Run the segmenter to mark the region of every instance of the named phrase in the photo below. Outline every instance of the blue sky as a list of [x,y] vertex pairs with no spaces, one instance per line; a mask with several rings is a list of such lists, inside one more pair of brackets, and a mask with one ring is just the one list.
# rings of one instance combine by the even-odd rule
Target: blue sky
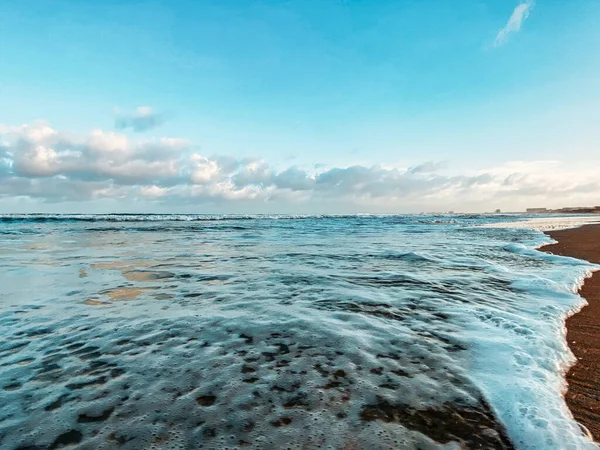
[[[0,205],[7,209],[49,209],[101,210],[104,206],[150,210],[265,210],[285,208],[319,212],[324,208],[384,211],[389,204],[394,211],[415,211],[448,206],[481,210],[490,199],[508,210],[536,202],[600,202],[600,191],[589,185],[587,170],[600,159],[600,114],[597,107],[600,96],[600,2],[594,0],[521,2],[506,0],[468,1],[181,1],[157,2],[109,1],[100,2],[4,0],[0,5],[0,122],[3,126],[4,177],[12,187],[0,192]],[[136,184],[122,184],[107,172],[93,169],[100,157],[82,157],[78,164],[88,164],[86,179],[79,167],[77,182],[102,182],[121,193],[113,197],[91,190],[89,196],[75,199],[67,192],[52,198],[32,193],[31,183],[56,185],[76,177],[63,163],[67,151],[80,151],[93,129],[120,135],[130,143],[128,165],[144,143],[168,137],[187,141],[177,157],[178,182],[162,179],[156,165]],[[384,195],[363,189],[364,179],[343,182],[329,204],[314,187],[296,190],[273,178],[292,167],[302,171],[310,183],[327,170],[361,167],[399,171],[398,176],[429,161],[440,162],[434,172],[421,173],[414,184],[420,186],[425,179],[441,178],[491,176],[500,184],[515,173],[528,177],[529,185],[547,183],[548,193],[526,198],[517,190],[501,198],[490,198],[491,185],[469,193],[442,183],[444,195],[402,187],[382,176],[368,182],[390,183],[390,191]],[[219,196],[182,194],[181,187],[192,191],[196,185],[227,182],[248,164],[259,164],[268,165],[269,175],[244,186],[235,182],[230,194],[248,187],[255,197],[238,196],[227,201]],[[69,136],[71,149],[53,147],[54,170],[19,171],[25,159],[40,162],[39,148],[58,144],[24,136],[23,126],[39,128],[40,120],[60,135]],[[180,158],[196,154],[215,162],[226,156],[242,162],[235,172],[216,169],[220,176],[200,182],[181,181],[194,170]],[[534,169],[552,163],[555,179],[542,180]],[[151,125],[137,130],[131,121],[140,116],[152,116]],[[153,188],[162,195],[147,199],[133,189]],[[579,175],[583,189],[566,182]]]

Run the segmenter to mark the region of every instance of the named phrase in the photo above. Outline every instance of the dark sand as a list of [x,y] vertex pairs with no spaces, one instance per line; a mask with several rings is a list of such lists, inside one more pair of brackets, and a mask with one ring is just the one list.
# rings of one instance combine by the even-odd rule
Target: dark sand
[[[568,373],[567,378],[569,386],[566,396],[566,401],[575,418],[589,429],[596,441],[600,441],[600,272],[596,272],[591,278],[587,279],[580,291],[580,295],[588,301],[589,305],[585,307],[566,321],[568,344],[578,360]],[[547,232],[547,234],[559,243],[544,246],[541,250],[549,253],[582,259],[595,263],[600,263],[600,225],[593,224],[574,229]]]

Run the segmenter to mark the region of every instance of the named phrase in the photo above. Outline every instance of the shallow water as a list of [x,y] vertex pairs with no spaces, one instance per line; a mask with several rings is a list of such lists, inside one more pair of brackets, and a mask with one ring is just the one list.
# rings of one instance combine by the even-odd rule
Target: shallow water
[[0,448],[55,448],[76,443],[81,448],[333,448],[337,449],[434,448],[594,448],[570,417],[561,396],[564,369],[574,362],[564,340],[563,317],[583,305],[575,290],[592,266],[581,261],[544,254],[532,249],[548,239],[536,231],[477,227],[504,219],[498,216],[0,216],[0,387]]

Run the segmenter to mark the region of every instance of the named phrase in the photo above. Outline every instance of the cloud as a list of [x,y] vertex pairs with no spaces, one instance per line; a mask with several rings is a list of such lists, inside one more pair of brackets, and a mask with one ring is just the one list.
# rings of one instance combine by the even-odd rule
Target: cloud
[[0,154],[5,154],[3,166],[10,167],[11,176],[33,179],[38,178],[65,177],[69,179],[85,181],[108,180],[121,185],[142,183],[148,180],[159,179],[164,183],[180,181],[180,170],[184,164],[182,160],[190,149],[188,144],[185,140],[164,138],[132,142],[124,135],[100,130],[93,130],[88,137],[78,138],[52,129],[47,123],[36,123],[10,128],[0,135],[5,142],[0,141]]
[[428,161],[424,163],[420,164],[409,169],[412,173],[427,173],[436,172],[441,169],[445,169],[447,165],[445,162]]
[[600,182],[591,163],[568,167],[559,161],[514,161],[475,172],[446,174],[445,163],[427,162],[407,168],[377,165],[355,165],[346,167],[294,166],[276,168],[264,160],[202,155],[190,142],[175,138],[132,139],[119,133],[97,129],[84,136],[61,132],[43,121],[16,127],[0,125],[0,200],[27,198],[37,203],[88,202],[110,199],[121,203],[146,205],[147,209],[178,211],[184,207],[197,212],[198,205],[212,205],[233,212],[263,212],[268,210],[279,212],[389,212],[443,210],[493,210],[497,208],[516,210],[538,205],[553,207],[592,203],[596,204],[600,193]]
[[130,128],[135,132],[144,132],[155,128],[164,123],[165,118],[163,114],[154,112],[152,108],[148,106],[138,106],[133,114],[119,114],[115,119],[115,127],[121,130]]
[[140,194],[145,197],[156,198],[164,197],[168,193],[168,189],[159,186],[153,185],[149,186],[141,186],[139,190],[140,190]]
[[516,6],[508,21],[503,28],[499,30],[494,41],[494,46],[496,47],[502,45],[506,40],[510,34],[520,31],[522,25],[529,15],[534,6],[534,0],[529,0]]

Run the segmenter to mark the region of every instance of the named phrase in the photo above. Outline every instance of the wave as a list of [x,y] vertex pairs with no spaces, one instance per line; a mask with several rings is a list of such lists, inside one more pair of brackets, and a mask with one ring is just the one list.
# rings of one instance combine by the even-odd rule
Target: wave
[[504,219],[508,216],[479,214],[456,214],[452,215],[442,214],[367,214],[363,213],[351,214],[129,214],[125,213],[103,214],[45,214],[34,213],[30,214],[0,214],[0,223],[10,223],[29,222],[33,223],[56,222],[155,222],[166,221],[183,222],[206,221],[239,220],[291,220],[314,219],[360,219],[379,218],[388,219],[392,223],[437,224],[441,225],[454,224],[463,221],[480,221],[485,218],[495,223]]

